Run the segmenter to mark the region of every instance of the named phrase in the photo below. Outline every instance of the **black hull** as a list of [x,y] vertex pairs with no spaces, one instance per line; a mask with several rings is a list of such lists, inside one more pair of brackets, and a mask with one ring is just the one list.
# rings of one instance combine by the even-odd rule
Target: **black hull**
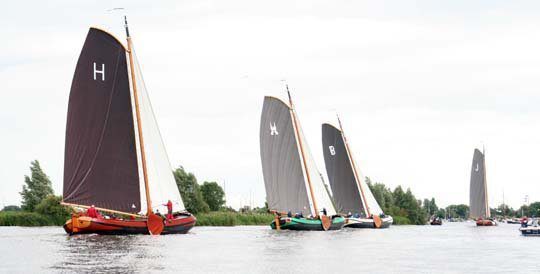
[[[368,228],[372,229],[376,228],[374,223],[372,222],[358,222],[360,223],[356,223],[346,224],[345,227],[352,228]],[[389,228],[392,223],[388,222],[383,222],[380,228]]]

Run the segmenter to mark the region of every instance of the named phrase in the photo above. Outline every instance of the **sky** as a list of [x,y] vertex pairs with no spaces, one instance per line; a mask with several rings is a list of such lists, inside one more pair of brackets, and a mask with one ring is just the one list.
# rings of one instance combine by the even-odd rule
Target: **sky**
[[[259,123],[264,95],[286,98],[284,80],[289,84],[301,124],[320,171],[325,172],[321,143],[321,122],[336,123],[335,112],[339,113],[356,161],[363,174],[392,188],[401,185],[412,190],[418,199],[434,197],[440,206],[467,202],[473,149],[485,147],[489,198],[491,208],[504,202],[515,208],[523,204],[525,195],[532,201],[540,200],[540,174],[537,170],[540,151],[540,82],[540,31],[539,4],[535,1],[387,1],[203,1],[52,1],[8,1],[0,11],[0,82],[2,86],[0,105],[0,206],[20,203],[20,192],[32,160],[37,159],[51,179],[55,193],[62,194],[65,128],[68,97],[75,66],[89,27],[96,26],[109,30],[124,41],[122,15],[128,15],[130,30],[166,148],[173,167],[182,166],[202,181],[216,181],[225,187],[228,205],[237,208],[243,205],[261,206],[265,201],[265,193],[259,153]],[[124,11],[107,11],[122,6]]]

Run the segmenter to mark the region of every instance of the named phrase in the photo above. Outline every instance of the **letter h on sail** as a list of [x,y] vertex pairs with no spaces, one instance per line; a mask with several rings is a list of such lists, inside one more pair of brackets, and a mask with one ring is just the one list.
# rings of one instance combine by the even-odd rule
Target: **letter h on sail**
[[105,81],[105,64],[101,64],[101,70],[98,70],[95,61],[93,64],[93,79],[96,80],[97,76],[97,74],[101,74],[101,80],[104,81]]

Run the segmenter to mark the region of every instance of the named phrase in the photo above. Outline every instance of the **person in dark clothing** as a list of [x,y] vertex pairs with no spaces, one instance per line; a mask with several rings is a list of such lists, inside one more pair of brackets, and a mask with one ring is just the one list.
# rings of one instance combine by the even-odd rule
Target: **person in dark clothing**
[[327,214],[327,212],[326,208],[323,208],[322,213],[324,213],[322,214],[326,216]]
[[287,214],[287,215],[289,218],[292,217],[292,212],[289,210]]

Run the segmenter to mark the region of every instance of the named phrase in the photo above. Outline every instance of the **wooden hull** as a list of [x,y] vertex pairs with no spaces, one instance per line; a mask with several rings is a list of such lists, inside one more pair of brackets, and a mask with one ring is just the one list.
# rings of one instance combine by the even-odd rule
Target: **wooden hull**
[[[282,217],[279,219],[280,223],[280,229],[285,230],[291,230],[312,231],[324,231],[321,220],[315,220],[303,218],[286,217]],[[345,222],[344,218],[339,216],[332,219],[332,222],[328,230],[340,230],[343,226]],[[270,225],[272,229],[276,229],[275,219]]]
[[[93,218],[85,216],[74,216],[63,225],[64,229],[69,235],[80,234],[90,234],[92,233],[106,235],[117,235],[140,234],[149,234],[147,224],[147,220],[143,218],[132,220]],[[195,225],[196,219],[193,215],[179,215],[170,220],[164,220],[164,228],[161,234],[185,234]]]
[[[368,228],[372,229],[377,228],[373,219],[365,218],[355,218],[351,217],[345,219],[345,227],[356,228]],[[381,226],[378,228],[388,228],[393,222],[393,218],[390,216],[386,217],[381,219]]]
[[491,220],[477,220],[476,223],[477,226],[495,226],[498,224],[495,221]]

